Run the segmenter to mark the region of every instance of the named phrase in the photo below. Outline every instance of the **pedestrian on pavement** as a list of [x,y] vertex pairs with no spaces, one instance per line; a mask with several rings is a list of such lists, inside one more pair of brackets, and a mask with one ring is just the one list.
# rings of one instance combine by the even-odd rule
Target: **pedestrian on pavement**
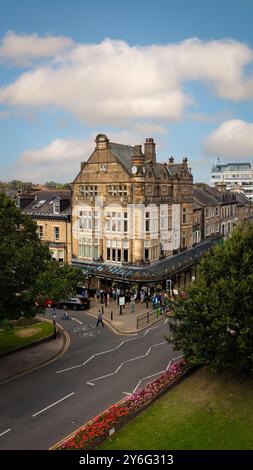
[[96,326],[97,326],[98,328],[100,321],[102,325],[104,328],[103,317],[103,312],[102,314],[101,310],[99,310],[98,315]]
[[130,302],[131,306],[131,312],[134,313],[135,311],[135,295],[132,295],[131,298]]

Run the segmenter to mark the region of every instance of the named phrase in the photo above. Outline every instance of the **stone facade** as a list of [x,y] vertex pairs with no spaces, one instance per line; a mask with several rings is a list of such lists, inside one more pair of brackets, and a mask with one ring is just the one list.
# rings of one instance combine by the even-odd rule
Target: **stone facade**
[[155,143],[152,138],[146,139],[143,150],[141,145],[131,146],[113,143],[104,134],[99,134],[96,138],[96,148],[86,163],[81,163],[81,170],[72,185],[72,245],[73,259],[85,262],[93,260],[119,264],[139,265],[154,262],[171,254],[192,246],[192,219],[193,215],[192,200],[192,190],[193,178],[185,158],[181,164],[175,164],[172,156],[167,163],[156,163]]
[[[253,207],[252,202],[246,198],[243,194],[235,193],[226,190],[226,186],[221,184],[220,184],[215,188],[203,183],[196,183],[193,188],[194,210],[194,214],[193,218],[194,222],[194,230],[196,230],[197,219],[198,217],[201,234],[201,238],[198,242],[203,241],[210,237],[220,235],[226,239],[233,230],[235,226],[249,218],[252,213]],[[197,236],[194,232],[194,242]]]
[[71,195],[69,190],[54,191],[48,190],[44,190],[35,193],[22,195],[17,198],[17,204],[24,213],[31,216],[38,226],[38,234],[40,239],[44,242],[48,244],[52,257],[58,261],[70,264],[72,260],[71,243],[71,225],[70,202]]
[[70,221],[64,220],[64,221],[57,219],[41,219],[37,218],[36,222],[38,226],[38,232],[40,239],[49,244],[49,248],[53,258],[60,262],[71,264],[72,255],[71,254],[71,225]]

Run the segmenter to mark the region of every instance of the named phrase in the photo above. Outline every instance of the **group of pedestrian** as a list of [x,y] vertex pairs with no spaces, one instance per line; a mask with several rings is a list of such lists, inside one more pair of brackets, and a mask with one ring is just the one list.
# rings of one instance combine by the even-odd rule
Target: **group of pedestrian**
[[109,305],[111,296],[111,292],[109,290],[105,289],[98,289],[96,292],[96,298],[101,304],[105,304],[105,306]]

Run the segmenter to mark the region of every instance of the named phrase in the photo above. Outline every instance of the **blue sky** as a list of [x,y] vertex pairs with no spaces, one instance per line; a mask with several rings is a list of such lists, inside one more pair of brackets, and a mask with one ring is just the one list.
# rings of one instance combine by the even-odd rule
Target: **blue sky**
[[173,154],[178,161],[187,156],[196,181],[208,181],[212,161],[218,156],[227,161],[252,161],[253,149],[253,126],[252,109],[253,87],[253,2],[249,0],[205,0],[156,0],[103,0],[46,0],[42,2],[34,0],[0,0],[1,19],[0,24],[0,180],[20,179],[41,182],[50,180],[71,181],[79,170],[80,162],[88,158],[94,146],[94,138],[98,132],[106,133],[112,141],[128,144],[144,143],[146,137],[155,137],[158,160],[163,161]]

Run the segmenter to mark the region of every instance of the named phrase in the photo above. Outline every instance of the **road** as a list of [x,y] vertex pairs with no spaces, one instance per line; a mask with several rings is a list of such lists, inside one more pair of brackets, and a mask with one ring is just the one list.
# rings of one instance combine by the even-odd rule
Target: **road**
[[153,378],[166,368],[171,360],[179,357],[180,353],[176,353],[164,338],[168,333],[167,319],[163,319],[158,323],[135,336],[121,336],[112,332],[109,327],[96,326],[94,317],[84,312],[73,312],[70,321],[56,320],[64,325],[70,337],[70,346],[67,352],[57,360],[39,369],[4,384],[0,385],[1,400],[0,405],[0,449],[10,450],[21,449],[47,449],[90,419],[101,412]]

